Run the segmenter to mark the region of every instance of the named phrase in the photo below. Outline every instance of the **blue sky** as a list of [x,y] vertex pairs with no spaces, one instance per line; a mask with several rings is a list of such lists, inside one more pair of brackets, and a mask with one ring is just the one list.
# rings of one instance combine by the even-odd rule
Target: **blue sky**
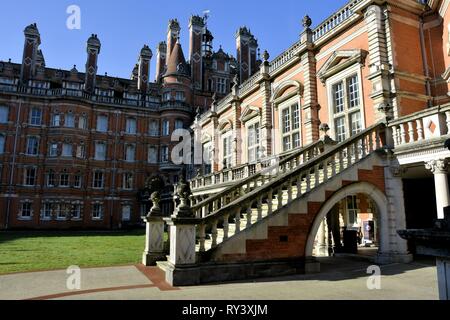
[[[215,37],[214,46],[216,50],[221,44],[226,52],[236,55],[234,34],[238,27],[244,25],[248,26],[258,39],[262,50],[267,49],[273,58],[296,41],[302,29],[301,20],[305,14],[310,14],[314,26],[345,4],[347,0],[326,0],[318,1],[296,0],[264,1],[244,0],[166,0],[162,1],[142,0],[113,1],[109,0],[56,0],[18,0],[12,1],[8,0],[1,3],[2,15],[0,22],[0,60],[7,61],[9,57],[15,62],[21,62],[24,41],[23,30],[26,25],[37,22],[41,35],[42,43],[41,47],[48,67],[70,69],[76,63],[78,70],[83,71],[86,57],[85,43],[90,34],[97,33],[102,43],[102,49],[99,61],[99,75],[108,71],[108,75],[128,78],[135,63],[139,52],[144,44],[148,44],[154,52],[151,72],[153,77],[155,71],[156,47],[159,42],[166,39],[167,22],[171,18],[178,18],[182,27],[181,39],[186,56],[188,55],[188,21],[191,14],[201,14],[205,10],[210,10],[209,28]],[[66,10],[69,5],[78,5],[81,9],[81,30],[69,30],[66,26],[67,15]]]

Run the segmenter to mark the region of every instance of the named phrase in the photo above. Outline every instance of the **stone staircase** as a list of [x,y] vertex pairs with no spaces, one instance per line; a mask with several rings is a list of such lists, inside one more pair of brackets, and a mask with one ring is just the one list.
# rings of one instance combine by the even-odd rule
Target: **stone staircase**
[[[281,212],[294,210],[306,212],[298,212],[304,219],[308,214],[308,208],[313,197],[325,198],[326,186],[335,189],[342,187],[345,181],[356,181],[361,180],[358,176],[359,170],[370,170],[367,172],[376,172],[373,163],[360,168],[358,165],[363,163],[384,146],[384,124],[378,124],[362,132],[341,144],[331,147],[327,150],[323,149],[312,157],[304,157],[311,149],[303,150],[285,159],[281,162],[237,183],[216,195],[194,204],[193,209],[198,220],[196,252],[200,262],[221,261],[248,261],[253,259],[247,254],[253,241],[256,247],[268,251],[253,256],[254,260],[261,260],[265,257],[270,258],[287,258],[290,254],[272,254],[269,249],[278,250],[275,243],[291,241],[281,234],[276,240],[268,241],[273,224],[286,228],[290,227],[290,216],[285,214],[283,222],[272,222]],[[309,230],[305,230],[304,243]],[[310,226],[312,221],[303,222]],[[346,174],[351,176],[344,180]],[[308,148],[318,148],[317,145]]]

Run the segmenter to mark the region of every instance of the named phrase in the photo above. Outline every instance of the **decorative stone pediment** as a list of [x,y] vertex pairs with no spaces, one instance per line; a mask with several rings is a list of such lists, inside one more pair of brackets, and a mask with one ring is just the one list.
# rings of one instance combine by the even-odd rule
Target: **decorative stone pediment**
[[211,135],[210,135],[206,133],[202,135],[201,139],[201,143],[204,144],[208,143],[212,141],[212,139]]
[[233,123],[232,121],[228,119],[229,120],[225,120],[219,123],[219,129],[220,133],[224,133],[228,131],[233,129]]
[[[302,96],[303,94],[303,86],[300,82],[293,80],[288,80],[282,82],[276,86],[273,90],[272,98],[270,99],[275,103],[273,104],[277,104],[282,100],[288,99],[294,95],[297,95]],[[295,89],[292,94],[289,95],[285,95],[285,92],[292,88],[296,88]]]
[[368,52],[364,50],[360,49],[354,49],[352,50],[342,50],[336,51],[330,56],[326,62],[318,72],[318,76],[322,83],[324,83],[330,77],[344,70],[354,64],[358,63],[364,66]]
[[244,123],[256,117],[260,116],[261,112],[261,110],[257,107],[252,106],[247,106],[243,111],[240,120]]

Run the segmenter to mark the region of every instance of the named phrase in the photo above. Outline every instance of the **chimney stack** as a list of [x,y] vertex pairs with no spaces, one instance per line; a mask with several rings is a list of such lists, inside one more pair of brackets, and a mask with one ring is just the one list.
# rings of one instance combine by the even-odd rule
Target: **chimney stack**
[[21,69],[21,80],[22,84],[27,84],[28,80],[32,79],[35,73],[38,56],[38,50],[41,43],[40,35],[37,27],[36,22],[26,27],[24,31],[25,39],[25,43],[23,53],[23,57]]
[[167,46],[166,42],[160,42],[157,51],[157,55],[156,76],[156,81],[160,83],[161,79],[165,72],[166,63],[167,59]]
[[249,78],[256,72],[258,68],[257,63],[257,56],[258,42],[247,27],[241,27],[236,34],[237,60],[239,68],[238,72],[240,79],[240,83],[245,82]]
[[172,51],[176,44],[180,35],[180,31],[181,31],[180,25],[177,19],[173,19],[169,21],[169,22],[167,38],[167,50],[166,59],[169,59]]
[[144,46],[141,51],[138,64],[139,65],[138,76],[138,90],[142,92],[142,93],[146,93],[148,88],[149,79],[150,71],[150,62],[153,56],[153,54],[151,50],[148,45],[144,45]]
[[85,90],[90,93],[92,93],[95,91],[96,83],[96,78],[98,67],[97,65],[98,61],[98,55],[100,54],[101,44],[96,34],[92,34],[92,36],[88,39],[87,44],[87,54],[88,54],[87,58],[86,67],[85,86]]
[[193,84],[195,89],[202,90],[202,77],[203,69],[202,71],[203,64],[202,57],[202,40],[205,29],[205,19],[199,16],[191,16],[189,25],[190,37],[190,51],[189,53],[191,65],[191,73]]

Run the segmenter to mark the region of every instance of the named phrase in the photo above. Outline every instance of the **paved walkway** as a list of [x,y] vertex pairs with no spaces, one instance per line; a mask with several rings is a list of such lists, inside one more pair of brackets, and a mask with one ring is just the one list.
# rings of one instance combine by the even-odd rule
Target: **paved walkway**
[[408,264],[393,264],[382,267],[381,290],[367,290],[367,284],[369,262],[340,257],[331,259],[322,259],[322,273],[311,275],[298,275],[280,278],[192,287],[172,288],[164,282],[164,274],[157,268],[145,268],[141,266],[133,266],[87,269],[81,269],[81,289],[75,291],[67,289],[67,280],[69,276],[65,270],[16,274],[0,276],[0,300],[33,299],[109,299],[190,300],[276,300],[280,299],[293,300],[341,299],[350,300],[369,299],[384,300],[408,299],[419,300],[438,299],[436,270],[431,261],[421,261]]

